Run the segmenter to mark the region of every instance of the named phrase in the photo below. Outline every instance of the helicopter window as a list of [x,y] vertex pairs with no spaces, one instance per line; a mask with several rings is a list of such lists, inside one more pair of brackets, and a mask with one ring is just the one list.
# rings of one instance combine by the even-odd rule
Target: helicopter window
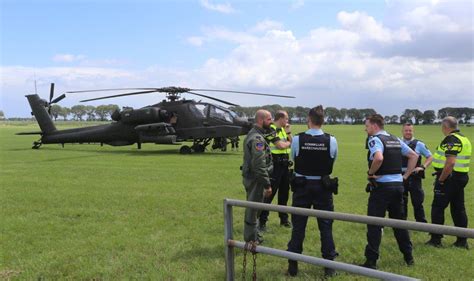
[[196,105],[191,105],[189,106],[190,110],[196,114],[202,116],[200,117],[205,117],[207,114],[207,107],[203,104],[194,104]]
[[208,106],[204,104],[196,104],[195,107],[199,110],[203,117],[206,117],[207,116]]
[[233,119],[230,113],[219,108],[212,106],[210,108],[210,117],[221,119],[229,122],[233,122]]

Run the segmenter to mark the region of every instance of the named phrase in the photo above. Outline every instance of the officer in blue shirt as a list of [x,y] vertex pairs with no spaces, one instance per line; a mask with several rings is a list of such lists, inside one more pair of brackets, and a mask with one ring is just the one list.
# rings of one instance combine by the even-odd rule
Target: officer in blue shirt
[[[366,131],[369,136],[368,141],[368,153],[367,157],[369,165],[368,176],[370,183],[367,187],[370,192],[368,203],[368,216],[384,217],[388,210],[389,217],[393,219],[403,219],[403,180],[407,178],[412,172],[419,156],[405,144],[396,137],[387,133],[384,129],[384,118],[379,114],[375,114],[368,117],[365,122]],[[368,243],[365,250],[366,261],[362,266],[374,269],[376,268],[376,263],[379,257],[379,248],[381,241],[381,234],[382,227],[374,225],[367,225],[367,237]],[[412,246],[409,235],[407,230],[393,228],[394,232],[400,251],[403,253],[405,262],[410,266],[414,264],[412,253]],[[402,178],[402,155],[408,157],[408,161],[407,170]]]
[[[324,185],[322,179],[327,177],[332,173],[333,165],[337,155],[337,142],[335,137],[325,133],[320,129],[324,121],[324,111],[321,105],[311,109],[308,116],[308,124],[309,130],[294,137],[291,146],[291,154],[294,161],[295,178],[292,180],[293,202],[292,207],[311,208],[328,211],[334,211],[332,190],[328,186]],[[323,258],[332,260],[339,254],[336,252],[332,232],[332,226],[333,220],[317,218],[320,233],[321,245],[321,250]],[[292,215],[291,220],[293,226],[292,231],[291,239],[288,243],[288,251],[296,253],[302,253],[306,227],[308,216]],[[298,271],[298,265],[296,261],[289,260],[288,273],[291,276],[296,276]],[[325,275],[330,276],[334,275],[335,271],[329,268],[325,268]]]
[[[422,179],[425,178],[425,169],[427,169],[432,162],[433,158],[431,153],[423,142],[414,138],[414,127],[410,122],[403,125],[402,131],[403,137],[403,142],[409,146],[418,156],[416,167],[413,172],[404,183],[404,214],[406,220],[408,213],[408,198],[410,193],[413,207],[415,220],[418,222],[427,222],[423,206],[424,196],[424,192],[422,186]],[[402,173],[404,174],[407,168],[408,161],[408,157],[402,157]],[[426,159],[423,165],[421,163],[422,155]]]

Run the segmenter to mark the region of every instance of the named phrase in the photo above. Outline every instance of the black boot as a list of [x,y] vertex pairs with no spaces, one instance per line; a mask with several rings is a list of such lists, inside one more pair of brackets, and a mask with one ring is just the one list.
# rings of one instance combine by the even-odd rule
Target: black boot
[[365,263],[361,264],[360,266],[372,269],[377,269],[376,262],[376,260],[366,259]]
[[297,276],[298,270],[298,265],[297,261],[292,260],[288,260],[288,275],[293,277],[296,276]]
[[469,248],[469,244],[468,246],[467,239],[465,238],[458,238],[454,244],[453,245],[453,246],[461,248],[468,250]]
[[441,239],[437,238],[436,238],[432,236],[430,240],[425,243],[427,245],[439,248],[442,247]]
[[408,267],[409,266],[413,266],[415,262],[414,263],[414,259],[411,253],[408,253],[404,254],[404,259]]
[[332,268],[324,268],[324,274],[325,278],[333,277],[333,276],[337,275],[336,270]]

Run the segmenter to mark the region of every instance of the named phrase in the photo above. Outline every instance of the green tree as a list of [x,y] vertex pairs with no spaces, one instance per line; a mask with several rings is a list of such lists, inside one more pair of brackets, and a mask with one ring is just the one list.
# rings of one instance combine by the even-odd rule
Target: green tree
[[392,123],[391,122],[391,117],[389,116],[384,116],[384,120],[386,124]]
[[342,108],[338,111],[340,112],[341,123],[343,123],[344,124],[347,117],[347,115],[348,109],[344,108]]
[[93,121],[95,118],[95,109],[96,109],[95,107],[91,105],[87,105],[86,107],[85,105],[85,111],[87,116],[87,120],[89,121]]
[[325,117],[327,118],[327,122],[330,124],[335,124],[340,117],[341,116],[340,112],[337,108],[333,107],[326,107],[324,110]]
[[71,114],[73,114],[74,118],[75,119],[79,121],[80,121],[84,120],[82,118],[85,114],[86,116],[86,106],[84,105],[73,105],[75,106],[71,107]]
[[390,123],[394,124],[398,123],[398,119],[399,119],[398,115],[393,115],[389,118],[391,118]]
[[433,123],[436,118],[436,116],[434,110],[427,110],[423,112],[422,120],[423,118],[423,124],[433,124]]
[[62,107],[61,106],[57,104],[53,104],[51,107],[50,113],[52,117],[53,117],[56,122],[57,119],[59,115],[60,117],[60,112],[62,111]]
[[0,111],[0,120],[4,120],[5,118],[4,112],[1,110]]
[[62,107],[60,113],[59,111],[59,116],[63,117],[63,120],[66,121],[68,116],[70,113],[71,112],[69,108],[65,107]]

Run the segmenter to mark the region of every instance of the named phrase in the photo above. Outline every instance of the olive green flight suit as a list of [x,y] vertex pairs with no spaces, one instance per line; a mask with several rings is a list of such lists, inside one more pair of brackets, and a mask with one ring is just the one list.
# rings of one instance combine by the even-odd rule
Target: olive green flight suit
[[[273,169],[271,154],[268,144],[265,140],[264,135],[264,129],[254,126],[249,132],[244,141],[244,153],[242,169],[243,183],[246,189],[247,201],[257,202],[262,203],[264,198],[263,193],[264,189],[270,187],[270,175]],[[244,225],[244,241],[257,241],[257,216],[258,210],[255,209],[247,208],[245,212]]]

